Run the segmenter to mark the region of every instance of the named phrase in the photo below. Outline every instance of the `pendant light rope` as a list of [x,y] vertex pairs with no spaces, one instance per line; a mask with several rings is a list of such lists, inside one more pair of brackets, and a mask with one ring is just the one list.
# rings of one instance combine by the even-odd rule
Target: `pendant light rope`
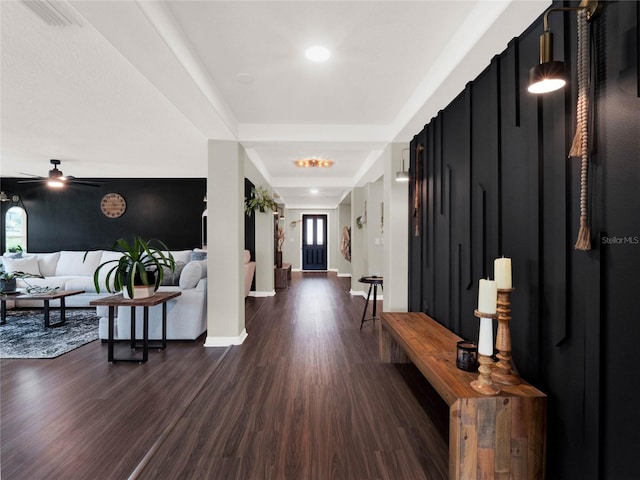
[[580,227],[577,240],[575,245],[575,249],[586,251],[591,249],[590,239],[591,235],[588,220],[588,179],[589,145],[588,127],[589,123],[589,67],[588,48],[587,15],[586,10],[580,10],[577,15],[578,44],[577,51],[578,98],[576,116],[577,122],[576,131],[570,152],[568,157],[581,157],[580,194]]

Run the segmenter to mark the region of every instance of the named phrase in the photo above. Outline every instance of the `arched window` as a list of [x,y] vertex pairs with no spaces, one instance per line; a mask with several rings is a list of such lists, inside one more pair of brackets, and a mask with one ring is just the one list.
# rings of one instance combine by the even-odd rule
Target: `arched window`
[[6,250],[10,252],[17,251],[27,251],[27,214],[25,209],[19,206],[12,206],[6,211],[5,218],[5,240]]

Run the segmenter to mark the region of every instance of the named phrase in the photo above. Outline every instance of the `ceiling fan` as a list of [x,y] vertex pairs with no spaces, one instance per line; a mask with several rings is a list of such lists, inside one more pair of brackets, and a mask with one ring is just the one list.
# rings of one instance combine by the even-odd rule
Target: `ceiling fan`
[[56,159],[51,159],[50,162],[53,166],[53,169],[49,170],[48,176],[44,177],[23,173],[23,175],[27,175],[33,177],[32,179],[19,180],[18,183],[43,183],[52,188],[62,188],[69,184],[97,187],[101,185],[99,183],[90,181],[80,180],[72,176],[65,176],[62,171],[57,168],[61,163],[61,161]]

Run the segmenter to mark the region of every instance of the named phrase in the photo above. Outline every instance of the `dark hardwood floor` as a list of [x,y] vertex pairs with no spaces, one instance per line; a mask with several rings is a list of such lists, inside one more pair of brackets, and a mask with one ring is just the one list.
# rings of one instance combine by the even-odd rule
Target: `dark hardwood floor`
[[333,273],[294,273],[290,288],[270,298],[249,298],[245,301],[248,337],[242,346],[227,348],[202,348],[202,342],[171,342],[166,351],[152,351],[147,364],[107,364],[106,346],[97,341],[53,360],[1,360],[0,464],[3,479],[165,479],[184,478],[225,479],[446,479],[448,457],[442,422],[435,426],[427,412],[436,409],[442,416],[442,405],[430,395],[428,385],[411,365],[397,366],[379,363],[377,348],[378,323],[368,322],[359,330],[364,298],[349,295],[349,279],[339,278]]

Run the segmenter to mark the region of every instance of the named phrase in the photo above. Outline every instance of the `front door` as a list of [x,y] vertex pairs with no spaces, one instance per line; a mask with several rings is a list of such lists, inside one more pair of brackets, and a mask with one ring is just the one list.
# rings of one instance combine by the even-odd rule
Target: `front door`
[[303,270],[327,270],[327,215],[303,215],[303,219],[302,266]]

